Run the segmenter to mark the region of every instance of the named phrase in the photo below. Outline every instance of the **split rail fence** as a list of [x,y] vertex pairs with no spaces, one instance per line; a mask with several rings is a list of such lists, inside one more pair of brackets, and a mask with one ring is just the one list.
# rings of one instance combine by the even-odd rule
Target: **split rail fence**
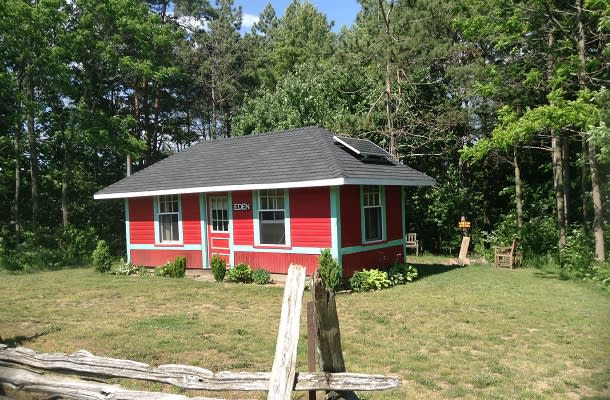
[[[301,311],[305,282],[305,267],[290,265],[284,292],[274,361],[271,372],[213,372],[200,367],[171,364],[154,367],[140,362],[96,356],[84,350],[69,354],[60,353],[44,354],[25,348],[12,348],[0,343],[0,386],[12,390],[51,394],[58,398],[78,399],[173,400],[220,400],[206,397],[191,397],[184,395],[126,389],[118,385],[98,381],[102,378],[124,378],[170,384],[182,389],[213,391],[268,391],[268,400],[289,400],[293,391],[309,391],[309,399],[316,399],[316,391],[326,391],[326,398],[358,399],[354,391],[372,391],[392,389],[400,386],[399,378],[376,375],[345,372],[334,293],[325,287],[318,273],[314,274],[311,287],[314,300],[308,303],[308,372],[296,372],[296,363]],[[321,372],[316,372],[316,359]],[[0,394],[0,400],[9,398]]]

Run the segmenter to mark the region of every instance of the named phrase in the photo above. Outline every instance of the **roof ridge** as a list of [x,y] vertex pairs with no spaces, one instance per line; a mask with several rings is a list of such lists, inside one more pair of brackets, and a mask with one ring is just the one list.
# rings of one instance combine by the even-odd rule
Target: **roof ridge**
[[284,134],[289,134],[296,131],[305,131],[312,130],[316,128],[323,129],[317,126],[313,125],[311,126],[303,127],[291,128],[284,130],[269,131],[265,132],[238,135],[227,137],[223,137],[212,139],[202,139],[197,142],[189,147],[189,148],[201,143],[212,143],[229,141],[233,140],[237,140],[254,137],[268,136]]

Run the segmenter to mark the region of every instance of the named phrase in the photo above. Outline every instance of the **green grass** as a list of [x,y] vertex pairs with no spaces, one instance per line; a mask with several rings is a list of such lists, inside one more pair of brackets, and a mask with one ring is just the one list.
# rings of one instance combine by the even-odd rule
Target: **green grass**
[[[403,387],[393,391],[360,393],[362,399],[610,399],[610,295],[592,286],[564,280],[535,269],[497,270],[487,266],[454,267],[416,264],[422,278],[414,283],[377,292],[337,295],[344,355],[348,371],[400,376]],[[86,268],[26,275],[0,274],[0,335],[5,343],[29,347],[41,352],[71,352],[84,348],[98,355],[136,360],[152,364],[177,363],[196,365],[216,371],[225,370],[270,371],[273,359],[282,294],[281,287],[203,282],[186,279],[100,275]],[[306,332],[303,317],[297,370],[306,371]],[[238,392],[221,394],[228,398],[265,398],[266,394]],[[294,398],[307,398],[302,392]]]

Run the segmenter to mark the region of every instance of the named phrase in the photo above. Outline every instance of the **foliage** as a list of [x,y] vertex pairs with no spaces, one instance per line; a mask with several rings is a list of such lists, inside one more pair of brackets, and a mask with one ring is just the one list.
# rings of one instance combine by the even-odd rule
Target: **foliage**
[[410,265],[406,264],[396,264],[388,270],[388,277],[394,287],[394,285],[406,284],[407,282],[411,282],[418,277],[418,272],[416,268]]
[[323,249],[320,254],[318,261],[318,270],[325,286],[332,291],[336,291],[342,284],[342,271],[341,267],[338,263],[332,256],[330,249]]
[[134,265],[130,263],[123,262],[116,267],[111,270],[112,275],[127,276],[136,275],[141,276],[145,276],[149,274],[149,269],[145,267],[141,266]]
[[586,233],[582,227],[574,226],[566,238],[566,245],[560,249],[560,257],[561,267],[570,275],[577,278],[585,278],[591,275],[593,265],[595,258],[594,252],[592,251],[593,245],[591,238]]
[[263,269],[257,269],[252,272],[252,278],[253,282],[257,284],[262,285],[268,284],[272,282],[271,276],[269,272],[267,270]]
[[182,278],[185,276],[186,266],[186,258],[183,256],[177,256],[173,261],[165,263],[164,265],[159,267],[155,269],[155,275],[157,276],[177,278]]
[[227,271],[226,278],[224,278],[228,281],[240,283],[252,283],[253,279],[253,272],[252,268],[248,265],[244,263],[240,263],[235,266]]
[[94,270],[98,272],[103,273],[110,272],[112,264],[112,259],[109,248],[105,240],[99,240],[94,251],[92,255],[92,262]]
[[371,270],[363,269],[365,270],[355,272],[349,280],[350,286],[353,292],[362,292],[385,289],[393,285],[389,278],[387,272],[376,269],[369,269]]
[[212,258],[210,262],[211,270],[213,275],[216,282],[222,282],[224,279],[227,271],[226,268],[226,263],[224,259],[219,255],[215,254]]

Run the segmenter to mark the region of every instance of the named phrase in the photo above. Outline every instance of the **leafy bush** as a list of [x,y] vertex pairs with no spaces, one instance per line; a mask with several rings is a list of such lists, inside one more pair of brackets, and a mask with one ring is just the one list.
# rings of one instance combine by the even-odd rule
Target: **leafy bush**
[[178,256],[173,262],[168,262],[162,266],[155,269],[155,275],[158,276],[177,278],[181,278],[185,276],[186,264],[186,258],[182,256]]
[[252,283],[253,279],[253,273],[252,269],[248,264],[241,263],[228,270],[226,276],[226,280],[229,281],[241,283]]
[[101,273],[105,273],[111,271],[112,260],[109,248],[105,240],[99,240],[95,249],[92,255],[92,261],[94,270]]
[[221,282],[224,280],[226,273],[226,263],[224,259],[217,254],[212,257],[210,264],[212,273],[216,282]]
[[111,273],[114,275],[121,275],[125,276],[136,275],[143,276],[148,274],[148,268],[141,266],[137,266],[130,263],[121,263],[119,266],[114,268]]
[[593,243],[581,227],[574,227],[566,237],[566,245],[560,251],[560,260],[562,268],[569,274],[577,278],[585,278],[590,274],[595,258],[593,250]]
[[388,275],[390,280],[394,285],[401,284],[406,284],[407,282],[411,282],[418,277],[418,272],[416,268],[410,265],[406,264],[396,264],[388,270]]
[[271,283],[271,276],[269,272],[264,269],[257,269],[253,271],[252,276],[254,283],[263,285]]
[[341,286],[342,282],[342,269],[336,260],[332,257],[330,249],[323,249],[318,259],[318,270],[322,279],[322,280],[327,288],[335,292]]
[[386,272],[375,269],[366,270],[355,272],[349,280],[349,282],[353,292],[362,292],[374,290],[378,290],[390,287],[392,284]]

